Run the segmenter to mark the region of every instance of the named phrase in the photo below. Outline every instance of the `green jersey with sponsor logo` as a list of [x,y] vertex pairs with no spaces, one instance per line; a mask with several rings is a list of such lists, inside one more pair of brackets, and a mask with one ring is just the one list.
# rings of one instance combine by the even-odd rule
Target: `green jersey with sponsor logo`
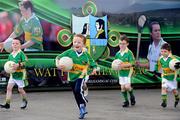
[[169,62],[173,59],[177,59],[172,55],[169,55],[168,58],[164,58],[161,56],[158,61],[158,64],[156,66],[156,70],[158,70],[162,68],[162,78],[164,78],[170,81],[172,81],[176,79],[177,77],[177,71],[173,70],[171,70],[169,66]]
[[28,49],[36,49],[40,51],[44,50],[43,49],[42,40],[43,40],[42,38],[43,32],[42,27],[39,20],[35,15],[34,13],[30,18],[26,20],[25,18],[21,18],[20,23],[17,25],[16,26],[14,32],[17,36],[20,36],[24,31],[25,37],[25,42],[32,40],[35,44],[29,47]]
[[[27,58],[23,51],[19,50],[21,51],[18,51],[16,55],[14,55],[11,53],[8,58],[9,61],[12,61],[16,63],[23,63],[25,65],[26,60],[27,62]],[[13,73],[9,76],[12,77],[13,79],[20,80],[25,80],[26,76],[26,73],[25,68],[21,67],[23,68],[19,68],[14,72],[16,73]]]
[[[132,51],[127,48],[126,49],[126,50],[122,52],[118,51],[115,56],[115,59],[119,59],[125,64],[129,63],[133,65],[135,63],[135,59],[133,54]],[[131,68],[124,68],[118,71],[119,76],[122,77],[131,77],[133,72],[133,67],[129,67]]]
[[85,78],[85,77],[87,74],[87,70],[89,67],[93,69],[97,67],[96,63],[95,62],[89,54],[89,53],[85,51],[81,51],[83,52],[79,54],[77,52],[72,49],[70,49],[66,51],[56,57],[56,59],[60,59],[62,57],[66,57],[64,56],[72,58],[73,62],[73,66],[72,70],[68,72],[68,79],[69,81],[73,81],[78,78]]

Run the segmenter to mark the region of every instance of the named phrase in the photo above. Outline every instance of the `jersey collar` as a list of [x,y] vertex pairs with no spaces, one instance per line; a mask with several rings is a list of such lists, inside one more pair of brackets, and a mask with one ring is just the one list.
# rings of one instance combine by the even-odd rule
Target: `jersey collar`
[[30,17],[27,19],[23,17],[23,19],[26,21],[24,22],[29,22],[35,15],[36,14],[32,13],[31,17]]
[[12,52],[11,55],[14,57],[16,57],[17,54],[20,53],[21,49],[16,52]]

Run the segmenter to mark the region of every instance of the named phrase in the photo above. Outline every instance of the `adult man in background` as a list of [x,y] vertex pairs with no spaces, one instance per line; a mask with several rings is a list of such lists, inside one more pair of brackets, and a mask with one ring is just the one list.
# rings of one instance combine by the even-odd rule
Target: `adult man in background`
[[[43,33],[41,25],[39,20],[33,12],[33,6],[31,2],[32,1],[26,0],[23,1],[19,3],[19,8],[21,12],[22,16],[22,17],[19,23],[15,28],[11,35],[10,34],[9,38],[14,38],[19,37],[24,31],[25,37],[25,38],[24,45],[23,43],[21,49],[24,49],[24,51],[43,51],[43,47],[42,42],[43,41],[42,37]],[[2,51],[4,47],[4,43],[7,41],[0,43],[0,50]],[[11,40],[9,39],[8,39],[6,40]]]
[[[160,25],[158,22],[154,21],[152,22],[151,22],[149,27],[150,31],[150,36],[151,42],[148,49],[148,53],[147,57],[148,61],[147,63],[140,63],[139,61],[135,62],[137,63],[137,66],[148,68],[150,72],[155,72],[155,67],[157,63],[158,59],[159,58],[161,54],[160,53],[161,48],[164,43],[166,43],[161,36],[161,32]],[[161,71],[159,71],[157,72],[161,73]]]

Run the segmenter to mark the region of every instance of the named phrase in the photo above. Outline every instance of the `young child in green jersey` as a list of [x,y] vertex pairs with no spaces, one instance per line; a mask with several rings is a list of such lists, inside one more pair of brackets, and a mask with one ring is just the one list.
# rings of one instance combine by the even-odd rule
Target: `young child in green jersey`
[[171,51],[171,47],[170,44],[166,43],[162,45],[161,50],[161,56],[158,61],[158,63],[156,67],[157,71],[158,70],[162,68],[162,83],[161,87],[162,87],[161,91],[161,95],[162,101],[161,105],[164,109],[167,105],[167,91],[172,91],[174,95],[175,99],[174,107],[176,107],[177,106],[179,101],[179,97],[177,87],[177,80],[176,82],[177,75],[177,71],[175,70],[170,69],[169,64],[172,59],[177,59],[172,55]]
[[9,109],[10,107],[10,103],[12,95],[12,90],[15,84],[18,86],[18,90],[22,98],[22,103],[20,108],[23,109],[25,109],[27,106],[27,99],[25,90],[23,89],[25,86],[25,84],[26,72],[24,67],[25,65],[26,60],[27,62],[27,58],[23,51],[21,51],[21,44],[19,40],[17,39],[13,39],[12,44],[12,50],[13,48],[12,54],[11,52],[8,58],[9,61],[12,61],[16,63],[14,64],[13,65],[13,69],[16,70],[14,73],[10,74],[10,76],[7,87],[7,90],[5,104],[1,105],[0,106],[2,108],[4,108]]
[[[88,67],[91,67],[93,70],[91,74],[96,74],[96,69],[97,65],[96,64],[92,58],[88,53],[88,52],[83,49],[86,43],[86,39],[83,35],[79,34],[75,34],[73,40],[73,47],[70,49],[64,52],[56,57],[56,65],[58,60],[59,59],[65,56],[68,57],[72,58],[73,62],[73,66],[72,70],[68,72],[68,79],[72,89],[77,105],[79,109],[80,113],[79,119],[83,119],[87,113],[86,108],[86,103],[87,101],[85,97],[84,96],[82,87],[84,83],[84,79],[87,74],[87,71]],[[63,70],[64,66],[62,65],[58,67],[61,68],[59,69]]]
[[130,96],[130,101],[132,106],[134,106],[136,102],[135,100],[135,96],[134,96],[132,87],[131,86],[131,77],[133,72],[133,68],[132,65],[134,64],[135,60],[134,56],[131,50],[128,49],[129,41],[129,40],[126,35],[122,35],[121,38],[119,45],[120,49],[116,54],[115,57],[115,59],[119,59],[123,62],[119,65],[120,70],[118,71],[119,79],[119,83],[121,86],[121,91],[125,101],[124,102],[122,106],[123,107],[129,107],[128,92]]

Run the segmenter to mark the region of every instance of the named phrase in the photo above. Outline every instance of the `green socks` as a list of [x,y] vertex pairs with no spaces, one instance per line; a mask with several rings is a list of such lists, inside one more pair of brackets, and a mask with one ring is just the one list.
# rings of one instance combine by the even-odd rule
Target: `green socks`
[[167,94],[162,94],[161,97],[162,101],[165,103],[167,103]]
[[129,91],[130,97],[134,97],[133,90],[133,89]]
[[177,95],[179,94],[175,95],[174,94],[175,100],[179,100],[179,95]]
[[122,95],[123,95],[125,101],[128,101],[128,98],[127,91],[122,91]]

